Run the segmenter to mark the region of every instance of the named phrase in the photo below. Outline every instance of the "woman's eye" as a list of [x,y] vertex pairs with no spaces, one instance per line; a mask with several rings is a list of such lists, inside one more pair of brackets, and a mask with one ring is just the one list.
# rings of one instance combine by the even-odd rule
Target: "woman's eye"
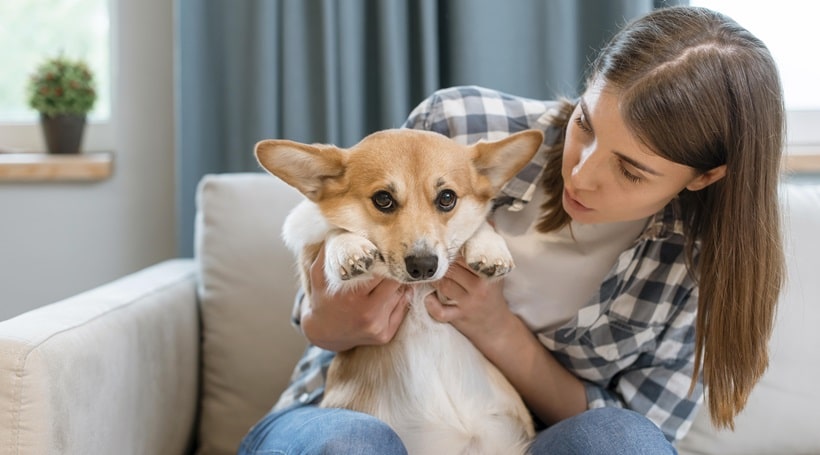
[[454,191],[450,190],[443,190],[438,194],[436,202],[438,209],[442,211],[447,212],[451,210],[456,206],[457,196]]
[[586,119],[583,113],[584,112],[580,112],[574,119],[574,122],[577,126],[581,130],[586,133],[592,133],[592,129],[587,125]]
[[621,172],[624,177],[628,180],[633,183],[640,183],[642,180],[642,178],[632,173],[621,163],[619,166]]
[[392,196],[389,192],[385,191],[377,191],[371,198],[373,204],[375,208],[383,212],[388,213],[394,211],[396,207],[396,203]]

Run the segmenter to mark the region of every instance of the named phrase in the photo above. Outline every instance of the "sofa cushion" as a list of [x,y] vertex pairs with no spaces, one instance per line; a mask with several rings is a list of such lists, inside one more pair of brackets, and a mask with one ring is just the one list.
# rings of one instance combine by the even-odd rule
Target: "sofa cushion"
[[303,339],[290,324],[290,311],[298,283],[294,258],[280,240],[281,224],[286,214],[301,198],[300,194],[276,178],[262,173],[212,175],[204,177],[198,188],[195,251],[198,267],[202,328],[202,395],[198,454],[235,454],[241,439],[253,424],[269,411],[288,382],[290,372],[304,348]]
[[707,454],[735,455],[776,454],[820,454],[820,434],[817,427],[817,410],[820,406],[820,391],[816,384],[820,371],[818,352],[820,348],[820,304],[820,280],[817,272],[820,250],[820,184],[797,180],[784,187],[785,249],[787,258],[788,278],[779,307],[770,347],[770,367],[750,396],[747,406],[737,418],[734,431],[719,431],[712,427],[707,409],[703,408],[686,438],[682,441],[679,448],[682,455]]

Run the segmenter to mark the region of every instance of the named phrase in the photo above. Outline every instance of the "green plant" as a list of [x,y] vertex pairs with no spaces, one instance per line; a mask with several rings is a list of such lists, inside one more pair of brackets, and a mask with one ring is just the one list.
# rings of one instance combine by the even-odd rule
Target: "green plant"
[[70,60],[62,56],[47,59],[38,66],[36,70],[30,77],[28,87],[28,100],[31,107],[46,116],[53,116],[61,114],[68,114],[83,115],[90,111],[96,100],[97,95],[95,89],[93,75],[86,63],[81,60]]

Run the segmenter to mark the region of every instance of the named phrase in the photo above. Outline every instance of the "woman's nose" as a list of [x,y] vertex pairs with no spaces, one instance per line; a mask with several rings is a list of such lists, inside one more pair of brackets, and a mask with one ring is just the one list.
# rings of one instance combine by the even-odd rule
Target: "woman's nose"
[[572,169],[571,176],[571,180],[573,187],[577,190],[594,190],[598,184],[598,179],[597,172],[598,164],[597,155],[594,148],[587,148],[582,151],[579,161]]

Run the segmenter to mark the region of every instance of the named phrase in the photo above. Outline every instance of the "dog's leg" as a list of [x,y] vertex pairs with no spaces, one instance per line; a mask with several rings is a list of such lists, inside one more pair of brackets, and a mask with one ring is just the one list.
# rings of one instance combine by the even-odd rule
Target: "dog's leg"
[[325,244],[325,262],[324,266],[330,292],[334,292],[360,279],[367,278],[375,262],[381,258],[380,254],[376,246],[366,238],[350,232],[338,230],[329,235]]
[[466,241],[463,247],[462,253],[468,265],[475,271],[487,277],[499,277],[504,275],[511,271],[514,266],[512,256],[504,240],[493,228],[488,222],[484,222],[472,237]]
[[[307,246],[322,243],[333,228],[326,220],[316,204],[308,200],[304,200],[299,204],[289,213],[284,222],[282,229],[282,237],[287,247],[295,254],[299,254],[303,252]],[[311,261],[315,258],[310,258]]]

